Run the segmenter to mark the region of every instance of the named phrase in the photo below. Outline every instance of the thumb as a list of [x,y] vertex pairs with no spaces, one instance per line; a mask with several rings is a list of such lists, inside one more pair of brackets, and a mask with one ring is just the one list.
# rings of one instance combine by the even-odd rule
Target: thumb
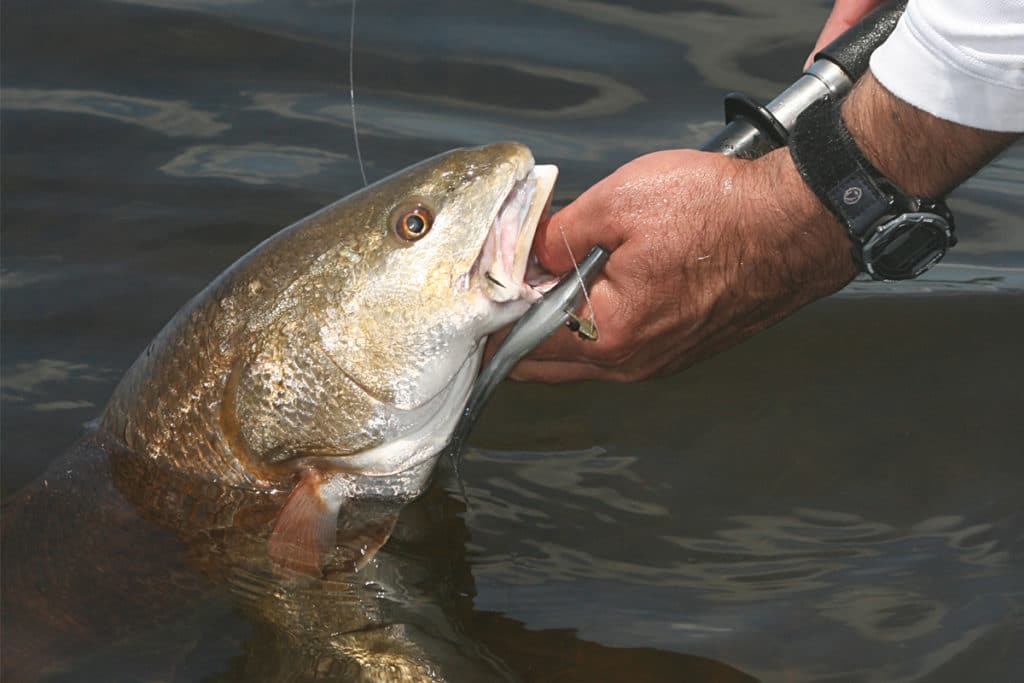
[[806,70],[814,61],[817,54],[851,26],[849,20],[833,11],[826,22],[813,48],[805,61],[803,68]]
[[575,264],[582,260],[593,246],[598,244],[611,252],[623,243],[624,236],[608,228],[605,222],[610,213],[603,209],[603,189],[600,183],[551,216],[539,226],[534,243],[534,251],[541,265],[550,272],[556,274],[563,273],[573,268]]
[[814,60],[814,56],[840,35],[859,21],[867,14],[881,4],[882,0],[837,0],[834,5],[813,49],[804,64],[805,69],[809,67]]

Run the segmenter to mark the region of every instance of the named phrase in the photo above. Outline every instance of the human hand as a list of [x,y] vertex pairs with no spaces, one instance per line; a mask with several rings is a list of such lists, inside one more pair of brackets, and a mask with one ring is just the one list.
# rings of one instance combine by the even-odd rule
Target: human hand
[[832,10],[813,48],[804,65],[805,70],[812,63],[815,54],[874,9],[886,0],[836,0]]
[[573,267],[564,239],[578,258],[598,243],[613,252],[590,294],[600,338],[592,343],[561,329],[524,359],[512,373],[513,379],[552,382],[592,379],[631,381],[671,373],[730,346],[812,300],[841,288],[855,273],[846,234],[804,185],[785,149],[753,162],[690,150],[670,150],[637,158],[594,186],[540,227],[534,249],[542,265],[552,272],[566,272]]

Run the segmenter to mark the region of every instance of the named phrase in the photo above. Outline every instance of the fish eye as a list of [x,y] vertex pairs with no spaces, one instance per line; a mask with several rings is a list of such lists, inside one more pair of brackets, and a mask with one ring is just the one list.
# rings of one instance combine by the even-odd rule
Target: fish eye
[[394,224],[394,231],[401,240],[408,242],[414,242],[425,236],[429,231],[433,222],[433,215],[427,208],[419,204],[412,208],[398,211]]

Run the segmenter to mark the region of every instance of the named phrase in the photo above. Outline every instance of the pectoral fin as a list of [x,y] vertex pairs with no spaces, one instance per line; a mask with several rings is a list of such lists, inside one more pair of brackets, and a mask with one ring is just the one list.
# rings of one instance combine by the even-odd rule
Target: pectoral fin
[[389,539],[398,519],[399,514],[395,513],[384,518],[363,524],[353,528],[343,523],[338,539],[338,546],[341,552],[342,565],[347,571],[358,572],[370,563],[380,549]]
[[320,473],[310,470],[303,474],[278,516],[269,539],[270,558],[278,565],[309,574],[319,574],[326,555],[334,548],[337,529],[337,519],[342,500],[326,499],[321,494],[321,488],[324,478]]

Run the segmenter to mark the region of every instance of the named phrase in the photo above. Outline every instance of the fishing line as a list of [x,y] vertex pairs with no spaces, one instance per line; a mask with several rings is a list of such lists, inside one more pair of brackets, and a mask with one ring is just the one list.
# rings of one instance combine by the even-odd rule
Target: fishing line
[[353,133],[355,150],[364,187],[368,185],[363,160],[361,153],[359,141],[359,137],[356,120],[356,109],[354,87],[354,40],[355,30],[356,0],[352,0],[351,4],[350,27],[349,54],[349,78],[350,100]]
[[[589,315],[589,321],[593,333],[589,333],[580,328],[581,335],[585,338],[592,338],[595,342],[599,335],[595,312],[584,280],[579,269],[578,262],[574,255],[562,225],[559,225],[559,231],[571,260],[584,297]],[[578,319],[569,311],[571,317],[578,323],[585,322]]]

